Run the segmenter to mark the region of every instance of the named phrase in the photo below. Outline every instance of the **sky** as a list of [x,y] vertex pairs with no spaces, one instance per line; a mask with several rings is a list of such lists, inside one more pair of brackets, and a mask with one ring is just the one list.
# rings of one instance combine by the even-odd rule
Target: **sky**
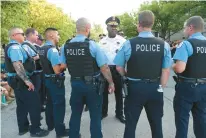
[[65,13],[72,17],[75,21],[76,20],[81,17],[85,17],[89,19],[92,22],[90,23],[101,24],[102,27],[105,31],[106,26],[105,23],[106,19],[110,17],[110,16],[119,15],[125,12],[137,11],[140,6],[140,4],[147,0],[143,0],[100,0],[102,1],[98,0],[46,0],[50,3],[51,3],[55,4],[57,7],[61,7]]

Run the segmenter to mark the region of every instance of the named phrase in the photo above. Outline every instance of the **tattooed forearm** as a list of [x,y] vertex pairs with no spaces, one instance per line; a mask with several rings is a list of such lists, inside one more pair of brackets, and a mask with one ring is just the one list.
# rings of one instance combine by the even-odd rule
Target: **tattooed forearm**
[[22,63],[20,62],[13,62],[13,65],[16,72],[19,77],[25,82],[25,81],[29,81],[28,77],[27,76],[24,68]]
[[101,71],[103,75],[106,79],[108,82],[109,83],[113,83],[112,77],[109,67],[107,65],[103,65],[101,68]]

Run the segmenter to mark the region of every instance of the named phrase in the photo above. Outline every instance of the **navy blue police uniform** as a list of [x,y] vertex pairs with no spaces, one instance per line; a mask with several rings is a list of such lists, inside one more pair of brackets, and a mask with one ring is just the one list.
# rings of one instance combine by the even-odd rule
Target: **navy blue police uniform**
[[196,138],[206,138],[206,38],[199,32],[192,35],[186,40],[181,43],[176,49],[174,57],[173,56],[174,61],[181,61],[186,63],[186,67],[184,73],[177,74],[178,78],[177,83],[175,87],[176,92],[174,98],[175,123],[176,125],[176,138],[187,138],[188,127],[189,119],[189,113],[191,110],[193,117],[194,131]]
[[83,35],[78,35],[70,41],[65,44],[61,49],[61,59],[64,64],[67,64],[69,72],[71,76],[71,84],[72,90],[70,99],[70,103],[72,112],[69,125],[70,129],[69,138],[78,138],[80,129],[81,116],[85,102],[89,109],[90,115],[91,120],[90,125],[91,138],[102,138],[101,125],[101,121],[102,99],[102,93],[97,91],[99,86],[98,84],[99,74],[99,67],[103,66],[106,62],[105,55],[101,51],[94,41],[89,40]]
[[40,48],[39,52],[40,60],[42,64],[43,72],[45,75],[45,85],[47,90],[48,90],[47,94],[46,113],[45,111],[46,117],[46,121],[48,128],[51,132],[55,127],[56,134],[57,136],[61,136],[65,134],[66,130],[65,129],[64,119],[65,115],[65,91],[64,80],[65,78],[64,73],[58,74],[60,75],[56,75],[53,69],[53,66],[57,66],[55,65],[61,64],[58,50],[56,48],[50,41],[46,41],[44,45]]
[[[29,55],[21,46],[17,41],[13,40],[11,40],[9,44],[6,46],[5,51],[5,58],[6,70],[8,73],[8,82],[10,86],[14,89],[14,93],[15,93],[17,107],[16,111],[17,115],[17,119],[19,130],[19,135],[23,134],[28,131],[32,134],[38,133],[41,129],[40,128],[40,102],[39,97],[37,91],[29,91],[28,88],[23,81],[18,77],[14,68],[12,64],[14,62],[21,61],[25,69],[28,78],[32,78],[31,77],[32,74],[35,69],[35,65],[33,60]],[[31,122],[31,126],[29,128],[29,122],[27,117],[29,112]]]
[[[35,61],[35,67],[36,67],[31,77],[31,79],[35,87],[35,90],[39,93],[40,99],[40,105],[42,108],[41,95],[41,89],[42,79],[41,75],[42,73],[42,69],[40,61],[40,59],[39,59]],[[27,52],[31,57],[34,57],[38,55],[37,47],[38,48],[35,44],[30,43],[32,42],[26,41],[22,43],[22,46]]]
[[154,37],[154,35],[150,32],[140,32],[138,36],[126,41],[115,57],[114,62],[116,65],[125,68],[125,62],[127,62],[127,68],[126,66],[128,81],[128,94],[125,99],[125,114],[126,120],[125,127],[124,138],[135,138],[135,132],[136,126],[143,108],[144,107],[147,114],[148,118],[151,128],[153,138],[163,138],[162,129],[163,105],[163,91],[161,87],[159,87],[160,83],[160,79],[162,71],[162,68],[169,68],[171,65],[171,54],[169,44],[159,39]]

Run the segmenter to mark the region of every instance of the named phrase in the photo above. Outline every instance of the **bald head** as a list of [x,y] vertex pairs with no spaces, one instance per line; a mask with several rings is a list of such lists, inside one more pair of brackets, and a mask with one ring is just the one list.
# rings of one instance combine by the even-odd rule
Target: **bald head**
[[76,26],[77,32],[86,32],[86,29],[90,29],[91,28],[91,24],[89,20],[87,18],[81,17],[83,18],[79,18],[76,22]]
[[23,33],[23,30],[22,29],[17,27],[14,27],[9,30],[8,35],[10,38],[15,34],[19,33]]
[[11,28],[8,33],[9,37],[11,40],[15,40],[20,43],[23,43],[25,38],[24,37],[24,33],[22,29],[17,27],[13,27],[15,28]]

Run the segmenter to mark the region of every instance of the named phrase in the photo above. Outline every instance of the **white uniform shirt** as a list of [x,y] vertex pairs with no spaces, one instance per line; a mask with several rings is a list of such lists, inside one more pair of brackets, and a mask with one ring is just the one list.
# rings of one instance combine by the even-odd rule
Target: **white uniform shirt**
[[118,35],[117,34],[115,38],[110,38],[107,36],[100,40],[99,44],[102,51],[104,51],[106,56],[108,60],[108,65],[115,65],[113,61],[118,51],[122,45],[126,40],[126,39]]

